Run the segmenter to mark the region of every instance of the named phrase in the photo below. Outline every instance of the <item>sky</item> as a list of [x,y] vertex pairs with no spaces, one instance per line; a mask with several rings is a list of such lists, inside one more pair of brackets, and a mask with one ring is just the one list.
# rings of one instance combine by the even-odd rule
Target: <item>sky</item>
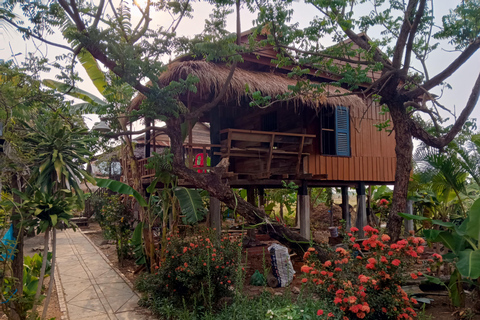
[[[440,102],[445,106],[455,111],[458,115],[465,105],[477,76],[480,71],[480,52],[477,52],[463,67],[446,81],[454,88],[446,91],[442,94],[439,90],[432,90],[433,94],[442,95]],[[22,36],[10,28],[0,27],[0,59],[7,60],[14,59],[19,62],[23,61],[28,52],[41,53],[52,59],[63,51],[53,46],[48,47],[36,41],[39,51],[32,41],[23,41]],[[211,12],[211,5],[195,2],[194,7],[193,19],[187,19],[183,21],[178,30],[179,35],[191,36],[203,30],[204,22]],[[431,77],[442,70],[457,56],[459,52],[452,52],[452,45],[442,42],[441,49],[430,55],[427,63]],[[301,0],[293,4],[294,13],[292,22],[298,22],[301,27],[305,27],[314,16],[320,14],[316,9]],[[247,30],[252,27],[252,22],[256,16],[243,7],[241,14],[242,19],[241,23],[242,30]],[[78,70],[84,82],[80,83],[79,87],[101,97],[80,66]],[[444,4],[453,3],[457,1],[437,1],[434,14],[439,17],[447,13],[449,8]],[[160,21],[168,21],[169,17],[157,14],[152,21],[154,27],[158,26]],[[231,15],[226,28],[234,33],[235,30],[235,16]],[[91,127],[98,117],[92,115],[86,117],[87,124]],[[368,10],[361,6],[354,12],[359,15],[368,14]],[[472,114],[471,118],[480,118],[480,106],[477,106]],[[43,74],[42,77],[49,78],[55,78],[55,71],[48,74]],[[60,37],[52,36],[47,39],[54,41],[63,41]],[[375,30],[369,30],[369,37],[376,37]],[[168,57],[164,57],[165,61],[168,61]]]

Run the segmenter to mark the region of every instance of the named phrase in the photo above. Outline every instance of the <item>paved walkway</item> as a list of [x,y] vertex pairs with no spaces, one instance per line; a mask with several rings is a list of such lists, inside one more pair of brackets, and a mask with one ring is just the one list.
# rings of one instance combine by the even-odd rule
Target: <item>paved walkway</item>
[[[59,282],[63,291],[64,300],[68,314],[66,318],[72,320],[88,319],[93,320],[144,320],[149,318],[134,311],[139,308],[137,304],[139,298],[123,278],[109,264],[106,257],[92,244],[81,231],[66,230],[57,233],[57,263]],[[63,296],[59,296],[60,302]]]

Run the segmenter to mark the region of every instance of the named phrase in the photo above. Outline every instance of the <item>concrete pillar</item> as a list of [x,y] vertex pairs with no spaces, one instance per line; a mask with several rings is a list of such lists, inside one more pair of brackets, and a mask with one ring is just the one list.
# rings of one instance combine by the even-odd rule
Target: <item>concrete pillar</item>
[[357,189],[357,213],[356,226],[359,230],[358,235],[359,238],[364,238],[365,236],[363,229],[363,227],[367,225],[366,208],[366,204],[365,183],[363,182],[359,182],[359,185]]
[[[410,234],[409,232],[414,230],[414,225],[413,220],[410,220],[404,219],[404,222],[405,236],[409,236]],[[413,215],[413,202],[412,200],[408,200],[407,203],[407,213]]]
[[351,219],[349,207],[348,187],[344,186],[345,187],[341,187],[342,201],[342,219],[346,221],[346,226],[347,232],[351,227]]
[[298,194],[298,203],[297,205],[299,209],[300,223],[300,235],[309,241],[310,239],[310,197],[309,197],[307,185],[303,180],[302,185],[299,189]]
[[222,228],[221,222],[222,224],[221,207],[220,201],[216,198],[210,196],[210,206],[209,210],[210,218],[210,228],[215,228],[216,230],[217,235],[221,236],[221,226]]

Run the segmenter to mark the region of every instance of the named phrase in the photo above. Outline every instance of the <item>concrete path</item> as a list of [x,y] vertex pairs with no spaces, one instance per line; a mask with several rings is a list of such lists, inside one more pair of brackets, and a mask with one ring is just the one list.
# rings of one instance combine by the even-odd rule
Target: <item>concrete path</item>
[[[81,231],[66,230],[57,233],[57,266],[60,286],[59,295],[63,292],[64,301],[66,305],[67,313],[66,319],[75,320],[85,319],[94,320],[144,320],[148,317],[135,311],[138,307],[137,303],[139,298],[126,281],[109,263],[107,258],[100,251]],[[59,296],[61,306],[63,297]]]

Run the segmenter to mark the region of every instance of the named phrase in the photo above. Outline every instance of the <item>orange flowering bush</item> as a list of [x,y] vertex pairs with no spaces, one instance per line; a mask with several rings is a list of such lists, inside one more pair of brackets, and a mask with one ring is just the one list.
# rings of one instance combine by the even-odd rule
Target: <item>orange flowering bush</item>
[[[337,248],[334,254],[334,258],[321,264],[310,251],[306,252],[304,257],[306,264],[300,269],[304,274],[305,282],[313,284],[313,291],[336,307],[337,312],[331,313],[344,319],[411,319],[417,315],[411,306],[417,303],[414,299],[410,299],[400,285],[404,281],[403,276],[408,268],[418,260],[419,255],[423,250],[424,239],[413,236],[388,245],[390,238],[387,234],[380,235],[378,230],[367,225],[364,230],[368,238],[361,243],[356,243],[356,236],[357,228],[351,228],[351,232],[347,234],[349,238],[348,243],[348,249]],[[412,273],[411,277],[415,278],[422,273]],[[360,249],[364,252],[369,252],[364,256],[360,255]]]
[[151,274],[145,274],[137,283],[137,288],[147,294],[143,301],[150,299],[166,298],[176,306],[183,306],[184,301],[187,305],[200,304],[207,305],[215,304],[220,298],[232,295],[233,291],[228,288],[234,285],[239,266],[238,259],[241,242],[228,236],[218,239],[210,230],[204,229],[189,237],[173,236],[167,238],[166,256]]

